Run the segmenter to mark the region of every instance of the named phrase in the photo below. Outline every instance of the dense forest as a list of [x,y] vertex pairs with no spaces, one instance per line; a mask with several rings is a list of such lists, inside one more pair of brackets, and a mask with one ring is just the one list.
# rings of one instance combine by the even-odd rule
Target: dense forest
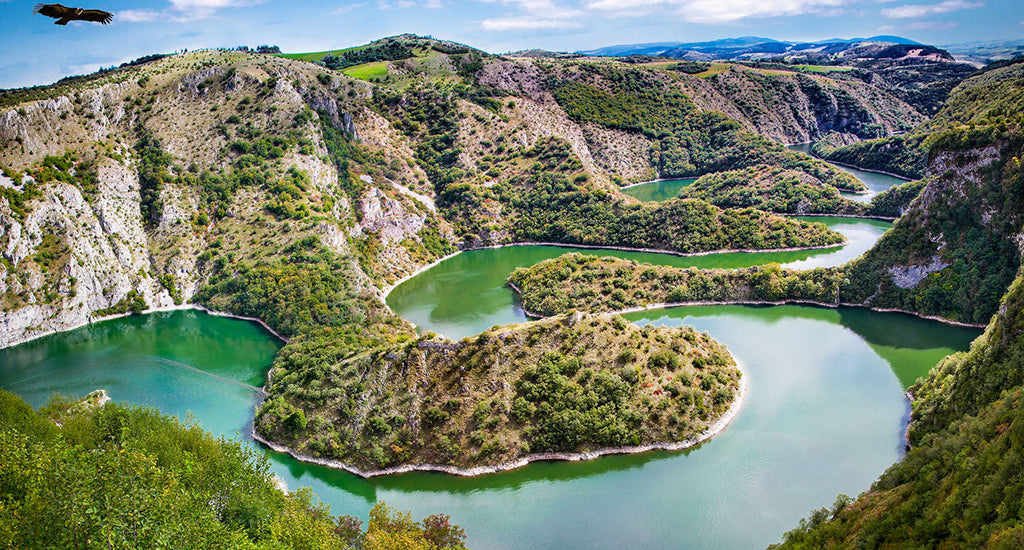
[[264,454],[243,443],[213,437],[193,423],[185,423],[151,409],[99,403],[95,394],[81,403],[57,398],[37,412],[14,394],[0,390],[0,545],[10,548],[217,548],[248,549],[273,548],[320,549],[463,549],[464,532],[440,514],[416,522],[381,503],[374,507],[365,530],[358,519],[350,516],[333,517],[307,488],[288,493],[279,488]]
[[784,269],[775,264],[735,270],[719,269],[715,270],[656,266],[608,257],[599,257],[571,253],[524,268],[517,268],[508,278],[509,284],[517,290],[525,310],[535,314],[548,316],[574,310],[585,311],[616,311],[660,304],[698,302],[769,302],[796,301],[838,304],[843,290],[850,284],[841,268],[820,268],[806,271]]

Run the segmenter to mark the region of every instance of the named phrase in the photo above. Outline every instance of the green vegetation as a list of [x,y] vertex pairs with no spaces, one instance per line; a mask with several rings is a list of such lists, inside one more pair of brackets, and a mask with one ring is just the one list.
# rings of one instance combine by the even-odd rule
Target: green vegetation
[[[702,201],[680,200],[651,204],[634,204],[592,182],[567,142],[553,138],[539,140],[533,147],[492,158],[498,179],[484,186],[465,183],[467,172],[457,164],[461,150],[457,145],[459,127],[456,95],[435,89],[414,88],[402,94],[381,94],[380,107],[407,135],[417,140],[416,155],[438,194],[437,203],[443,214],[464,235],[464,242],[475,245],[497,228],[517,241],[542,241],[659,249],[688,252],[728,249],[783,248],[832,245],[841,242],[841,236],[818,224],[783,219],[752,210],[720,210]],[[497,220],[493,215],[492,203],[502,204],[507,215]],[[636,116],[642,118],[649,115],[637,110]]]
[[804,71],[816,73],[847,72],[853,70],[853,67],[852,67],[817,65],[798,64],[791,67]]
[[169,274],[165,274],[157,276],[157,281],[166,289],[176,305],[180,305],[183,301],[182,297],[178,288],[177,287],[175,277]]
[[497,328],[455,343],[425,335],[398,345],[357,351],[340,350],[333,339],[298,338],[282,351],[274,365],[269,397],[257,413],[256,428],[263,434],[309,455],[338,459],[368,470],[409,463],[427,463],[465,467],[506,462],[530,453],[550,451],[588,451],[599,447],[681,441],[699,434],[728,408],[738,387],[740,374],[726,351],[709,337],[689,329],[639,328],[620,318],[572,315],[537,322]]
[[394,332],[395,337],[408,337],[412,330],[388,312],[383,304],[368,290],[360,288],[360,279],[349,262],[341,260],[314,240],[301,241],[291,248],[289,256],[273,262],[262,263],[251,267],[238,265],[233,271],[223,271],[214,276],[196,297],[197,301],[213,309],[228,311],[244,316],[258,317],[284,336],[289,337],[315,330],[327,330],[340,340],[344,331],[352,351],[375,345],[383,340],[386,333]]
[[11,209],[18,217],[23,222],[27,216],[31,207],[29,203],[34,199],[43,196],[37,184],[31,183],[27,183],[22,186],[20,190],[14,188],[4,187],[0,187],[0,198],[6,199]]
[[771,212],[799,214],[818,213],[857,215],[865,213],[864,206],[841,196],[836,188],[827,185],[803,172],[775,166],[756,165],[742,169],[708,174],[699,178],[681,191],[680,196],[703,200],[723,208],[755,208]]
[[131,312],[133,314],[142,314],[148,307],[143,296],[133,289],[128,292],[126,296],[122,298],[115,304],[109,307],[96,310],[92,314],[93,317],[100,317],[123,314]]
[[[1019,474],[1024,448],[1024,409],[1020,408],[1024,383],[1019,366],[1024,359],[1024,281],[1020,272],[1020,250],[1014,240],[1020,232],[1024,181],[1020,159],[1022,151],[1020,100],[1021,66],[1011,65],[984,72],[960,85],[932,124],[941,126],[923,141],[934,166],[942,167],[907,213],[868,255],[848,270],[860,296],[871,293],[870,304],[894,304],[974,322],[990,319],[987,331],[966,352],[947,357],[922,381],[909,389],[915,398],[908,438],[913,448],[853,503],[840,499],[832,510],[819,509],[786,536],[783,548],[862,547],[910,547],[1019,548],[1024,532],[1020,511],[1024,482]],[[895,287],[885,271],[905,264],[907,255],[916,266],[938,261],[937,269],[909,288]]]
[[[952,170],[932,180],[914,205],[866,255],[849,266],[848,276],[853,283],[845,299],[880,307],[904,309],[966,322],[983,323],[996,311],[1000,298],[1020,265],[1021,255],[1015,239],[1024,223],[1024,171],[1018,159],[1024,149],[1024,141],[1015,140],[1003,146],[1003,151],[990,166],[981,169],[979,184],[967,184]],[[974,145],[958,150],[942,150],[951,166],[965,166],[974,160]],[[932,266],[921,280],[894,277],[905,266]],[[982,204],[992,209],[987,215],[979,209]]]
[[718,112],[701,112],[683,92],[662,81],[656,73],[632,68],[611,68],[603,64],[584,63],[552,70],[552,90],[556,100],[573,120],[599,124],[610,128],[638,132],[658,142],[657,149],[651,152],[651,161],[661,177],[686,177],[759,165],[770,165],[804,172],[832,187],[855,191],[864,189],[863,184],[851,176],[825,163],[787,149],[765,138],[742,129],[739,123]]
[[703,73],[711,67],[711,63],[691,61],[684,61],[672,64],[665,66],[666,70],[676,71],[687,74],[694,75],[699,73]]
[[873,198],[865,213],[869,215],[896,218],[902,216],[909,208],[913,200],[917,198],[932,179],[929,178],[902,183],[880,193]]
[[286,494],[277,488],[266,457],[243,443],[214,438],[193,423],[184,423],[148,408],[128,408],[113,404],[77,403],[57,398],[37,413],[15,395],[0,390],[0,546],[9,547],[29,546],[43,548],[189,548],[418,549],[463,548],[464,533],[444,516],[431,516],[418,523],[380,503],[372,509],[365,533],[356,519],[348,516],[332,518],[326,506],[314,500],[308,489]]
[[707,70],[703,72],[694,74],[694,76],[702,78],[708,78],[731,70],[731,65],[727,63],[716,63],[712,62]]
[[397,40],[386,40],[377,44],[365,47],[346,50],[337,55],[327,54],[320,61],[330,69],[345,69],[353,66],[381,63],[386,61],[406,59],[414,56],[413,49]]
[[366,80],[370,80],[374,77],[383,76],[388,74],[387,63],[382,61],[378,61],[350,67],[343,70],[345,74],[351,77]]
[[570,253],[524,268],[517,268],[507,279],[518,292],[524,309],[532,313],[547,316],[575,310],[586,311],[616,311],[655,304],[697,302],[764,302],[799,301],[838,304],[843,287],[849,284],[840,268],[820,268],[802,271],[784,269],[775,264],[736,270],[708,270],[655,266],[609,257],[599,257]]
[[839,145],[834,143],[838,136],[830,133],[811,146],[812,153],[821,158],[854,166],[864,169],[882,171],[913,179],[918,179],[924,176],[928,156],[922,146],[925,136],[921,134],[901,135],[854,143],[849,145]]
[[656,249],[686,252],[695,252],[728,249],[768,249],[834,245],[842,242],[842,237],[817,223],[789,220],[751,209],[719,209],[703,201],[688,199],[677,199],[655,203],[629,203],[623,200],[614,200],[604,191],[578,191],[569,189],[569,180],[563,176],[538,175],[527,180],[534,192],[520,200],[521,215],[514,226],[516,241],[552,242]]

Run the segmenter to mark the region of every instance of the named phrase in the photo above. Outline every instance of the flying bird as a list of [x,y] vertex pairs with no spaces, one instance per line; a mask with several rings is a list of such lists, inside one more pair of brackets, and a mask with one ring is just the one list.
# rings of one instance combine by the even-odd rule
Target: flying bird
[[67,7],[60,4],[37,4],[34,8],[33,12],[56,19],[55,24],[60,25],[65,25],[69,22],[75,20],[98,22],[102,24],[107,24],[111,22],[113,18],[113,14],[102,10]]

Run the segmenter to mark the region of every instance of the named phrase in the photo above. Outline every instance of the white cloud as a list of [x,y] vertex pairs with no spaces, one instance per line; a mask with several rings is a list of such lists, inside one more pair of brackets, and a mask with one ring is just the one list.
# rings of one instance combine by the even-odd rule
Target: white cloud
[[437,9],[443,7],[443,4],[441,0],[428,0],[421,2],[410,0],[399,0],[397,3],[397,7],[402,8],[412,8],[419,7],[431,9]]
[[330,13],[333,15],[342,15],[344,14],[362,7],[366,5],[366,2],[360,2],[358,3],[345,5],[337,8]]
[[727,23],[749,18],[757,18],[799,15],[813,13],[824,15],[836,15],[844,12],[837,9],[852,4],[855,0],[646,0],[593,0],[586,4],[587,8],[614,16],[633,15],[644,15],[653,5],[672,6],[676,7],[676,13],[686,21],[700,23]]
[[915,30],[949,30],[958,26],[958,23],[951,21],[922,21],[920,22],[912,22],[905,25],[905,28]]
[[562,19],[551,19],[537,18],[530,16],[518,16],[482,20],[481,26],[484,30],[497,31],[520,30],[552,29],[565,28],[579,28],[583,26],[578,22]]
[[480,25],[484,30],[493,31],[524,30],[571,28],[579,28],[583,27],[578,18],[585,13],[580,10],[559,5],[551,0],[481,0],[490,3],[497,2],[511,7],[519,13],[510,13],[502,17],[488,19],[481,21]]
[[140,22],[169,21],[182,23],[206,19],[215,16],[217,11],[226,8],[234,8],[251,6],[261,4],[268,0],[169,0],[169,6],[165,9],[160,11],[152,10],[122,10],[115,15],[117,20],[128,22]]
[[149,22],[163,20],[167,17],[165,13],[166,12],[150,10],[124,10],[116,13],[115,19],[118,21],[131,22]]
[[966,9],[978,8],[985,5],[981,2],[971,2],[964,0],[946,0],[936,4],[912,4],[881,10],[882,15],[891,18],[916,18]]

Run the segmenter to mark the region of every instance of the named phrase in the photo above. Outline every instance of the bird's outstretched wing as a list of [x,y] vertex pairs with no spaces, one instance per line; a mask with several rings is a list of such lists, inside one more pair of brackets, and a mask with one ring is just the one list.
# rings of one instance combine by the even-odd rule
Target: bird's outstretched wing
[[113,17],[112,13],[96,9],[85,9],[74,18],[81,20],[94,22],[98,22],[102,24],[108,24],[112,21]]
[[111,22],[113,18],[112,13],[96,9],[87,9],[68,7],[58,4],[36,4],[34,8],[33,12],[59,20],[55,24],[64,25],[73,20],[79,20],[95,22],[103,24],[107,24]]
[[49,17],[59,19],[64,17],[71,13],[73,10],[60,4],[36,4],[32,12]]

